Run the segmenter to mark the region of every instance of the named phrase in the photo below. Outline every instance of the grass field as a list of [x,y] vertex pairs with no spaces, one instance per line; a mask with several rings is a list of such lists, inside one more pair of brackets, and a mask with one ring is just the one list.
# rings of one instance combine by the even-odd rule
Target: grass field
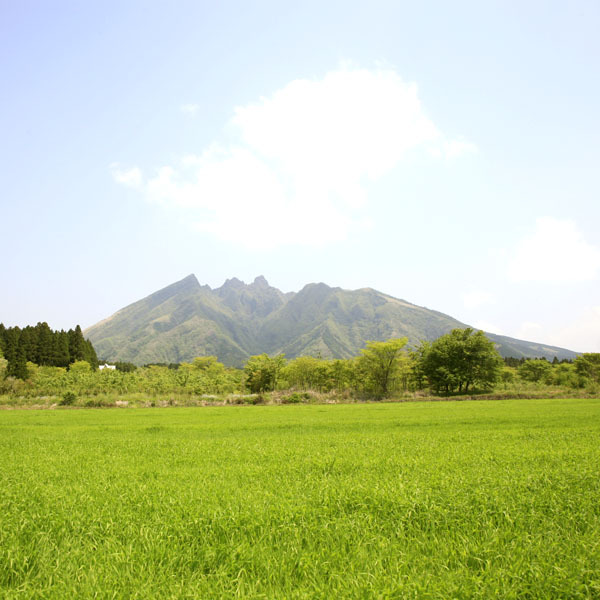
[[0,411],[0,598],[600,598],[600,400],[587,399],[387,404],[28,411]]

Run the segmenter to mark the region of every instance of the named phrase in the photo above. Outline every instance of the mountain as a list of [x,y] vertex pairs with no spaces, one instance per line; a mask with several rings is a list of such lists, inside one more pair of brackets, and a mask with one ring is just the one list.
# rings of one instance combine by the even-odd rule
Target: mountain
[[[346,290],[321,283],[310,283],[296,293],[284,293],[273,287],[261,275],[248,285],[236,278],[228,279],[221,287],[214,289],[199,283],[193,274],[121,310],[83,332],[91,340],[100,358],[113,361],[129,361],[137,364],[189,361],[197,356],[214,355],[227,365],[241,366],[250,355],[266,352],[272,354],[283,352],[289,358],[304,355],[345,358],[357,355],[367,340],[383,340],[394,337],[408,337],[410,344],[416,345],[422,340],[432,340],[456,328],[468,326],[447,315],[415,305],[369,288]],[[576,353],[565,349],[487,333],[503,356],[523,357],[574,358]]]

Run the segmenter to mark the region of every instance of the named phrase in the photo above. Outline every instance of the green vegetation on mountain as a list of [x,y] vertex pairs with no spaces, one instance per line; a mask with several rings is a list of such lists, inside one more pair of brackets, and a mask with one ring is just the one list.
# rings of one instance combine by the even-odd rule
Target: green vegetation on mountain
[[[188,362],[197,356],[214,355],[227,366],[242,366],[250,356],[265,353],[273,355],[283,353],[289,358],[308,355],[329,358],[348,358],[358,355],[368,340],[381,341],[393,338],[407,337],[409,347],[417,347],[421,341],[432,341],[456,328],[463,328],[464,324],[449,316],[393,297],[369,288],[349,291],[330,287],[323,283],[310,283],[297,293],[284,293],[268,284],[264,277],[258,277],[249,285],[235,278],[226,281],[219,289],[200,284],[194,275],[190,276],[122,309],[107,319],[87,329],[85,333],[93,343],[100,357],[107,360],[132,362],[136,364]],[[577,353],[568,350],[486,333],[502,356],[574,359]]]

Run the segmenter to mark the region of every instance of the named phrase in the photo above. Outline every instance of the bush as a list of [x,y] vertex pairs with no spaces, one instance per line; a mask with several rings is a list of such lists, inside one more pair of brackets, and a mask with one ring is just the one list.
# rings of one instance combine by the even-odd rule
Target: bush
[[100,398],[92,398],[88,399],[85,403],[85,408],[95,408],[112,407],[116,406],[115,402],[107,398]]
[[70,406],[74,404],[76,402],[77,398],[74,392],[69,391],[64,393],[61,400],[60,399],[59,405],[64,406]]
[[307,392],[302,393],[294,392],[294,393],[281,397],[281,404],[292,404],[305,402],[311,399],[311,394]]

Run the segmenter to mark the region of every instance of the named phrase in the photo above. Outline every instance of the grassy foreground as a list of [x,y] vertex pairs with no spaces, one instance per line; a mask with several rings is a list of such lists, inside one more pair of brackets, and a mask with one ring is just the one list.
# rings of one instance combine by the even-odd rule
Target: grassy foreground
[[599,399],[389,404],[27,411],[0,411],[0,598],[600,598],[600,403]]

